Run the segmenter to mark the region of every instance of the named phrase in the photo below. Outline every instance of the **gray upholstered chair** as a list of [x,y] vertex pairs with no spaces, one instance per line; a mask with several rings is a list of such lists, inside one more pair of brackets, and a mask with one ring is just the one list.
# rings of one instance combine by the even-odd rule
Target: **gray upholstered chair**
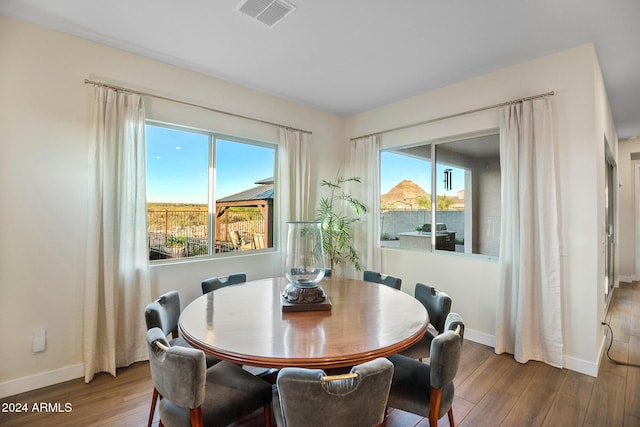
[[309,426],[320,427],[369,427],[383,423],[385,415],[387,401],[393,373],[393,366],[387,359],[380,358],[353,367],[350,374],[331,376],[326,376],[324,371],[318,369],[284,368],[278,374],[273,394],[273,408],[274,416],[279,427],[305,427]]
[[238,273],[233,273],[226,276],[216,276],[206,279],[201,282],[201,287],[203,295],[207,293],[221,288],[227,286],[240,283],[246,282],[246,274],[242,272],[236,272]]
[[[147,330],[154,328],[159,328],[164,334],[166,338],[170,333],[172,338],[169,342],[171,346],[176,346],[192,348],[183,338],[178,335],[178,322],[181,310],[180,301],[180,296],[178,291],[169,291],[147,305],[145,309],[145,318]],[[149,425],[150,427],[158,396],[157,390],[154,389],[151,405],[149,419]],[[212,366],[221,360],[211,356],[206,356],[206,367]]]
[[[178,335],[178,323],[181,310],[180,296],[178,291],[169,291],[147,305],[145,309],[145,318],[147,330],[156,327],[160,328],[165,334],[165,336],[172,335],[170,343],[173,346],[191,347],[184,339]],[[207,368],[221,360],[213,357],[207,356]]]
[[430,427],[436,427],[439,419],[448,414],[450,426],[455,426],[452,404],[454,399],[454,385],[453,381],[457,373],[460,364],[462,341],[461,326],[455,331],[447,331],[435,337],[431,343],[430,363],[426,364],[399,354],[388,357],[394,366],[394,374],[388,403],[390,407],[417,414],[424,417],[428,417]]
[[452,301],[449,295],[430,286],[424,284],[418,283],[415,288],[415,298],[421,302],[428,312],[430,324],[437,333],[432,330],[427,330],[424,336],[417,343],[401,352],[400,354],[417,359],[421,361],[425,358],[429,358],[431,342],[436,335],[442,333],[445,329],[445,321],[450,312]]
[[390,275],[380,274],[382,273],[371,271],[364,271],[363,276],[363,280],[365,281],[378,283],[386,285],[395,289],[400,290],[401,286],[401,279]]
[[458,313],[450,312],[447,316],[445,323],[445,331],[454,331],[458,330],[461,337],[461,344],[464,339],[464,331],[465,327],[464,322],[462,318]]
[[272,385],[233,364],[223,361],[207,369],[205,363],[205,354],[200,350],[191,348],[170,346],[162,330],[154,328],[147,331],[147,340],[151,373],[154,386],[161,398],[159,408],[161,425],[169,427],[176,426],[225,426],[263,407],[265,424],[270,425],[271,413]]

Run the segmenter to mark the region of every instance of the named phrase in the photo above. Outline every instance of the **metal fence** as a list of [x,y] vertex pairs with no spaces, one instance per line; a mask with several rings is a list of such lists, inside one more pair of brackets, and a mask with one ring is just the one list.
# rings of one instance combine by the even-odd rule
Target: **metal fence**
[[[147,210],[149,249],[149,260],[198,256],[209,254],[209,213],[205,211],[193,210]],[[238,211],[228,209],[223,215],[216,219],[215,252],[225,252],[235,250],[254,250],[253,241],[254,234],[264,233],[265,226],[263,217],[257,208],[244,208]],[[238,231],[244,243],[239,246],[233,244],[229,235],[230,231]]]

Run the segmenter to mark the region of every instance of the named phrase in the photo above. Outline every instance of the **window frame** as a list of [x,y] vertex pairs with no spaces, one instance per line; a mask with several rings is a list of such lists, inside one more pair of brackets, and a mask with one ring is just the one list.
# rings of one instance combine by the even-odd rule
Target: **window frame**
[[[500,132],[499,128],[488,128],[488,129],[453,135],[439,138],[429,139],[419,142],[413,142],[405,144],[397,144],[379,149],[379,153],[380,159],[383,152],[392,152],[400,150],[429,145],[430,158],[425,160],[430,162],[431,166],[430,184],[431,202],[430,220],[432,224],[437,224],[437,207],[438,191],[437,187],[438,157],[437,153],[438,147],[453,142],[493,136],[497,137],[499,144]],[[496,259],[498,255],[475,253],[473,251],[453,252],[436,248],[436,233],[432,233],[430,237],[430,243],[429,248],[423,249],[413,249],[425,252],[451,253],[459,255],[487,257]],[[380,211],[378,216],[378,221],[381,221],[382,215],[380,202],[376,208]],[[385,248],[398,249],[406,249],[408,248],[380,245]],[[382,181],[380,180],[378,184],[381,194],[382,190],[381,187]],[[468,182],[465,176],[465,192]],[[461,169],[466,169],[461,166],[457,166]],[[502,180],[502,174],[500,171],[500,177]],[[498,159],[499,157],[499,148],[498,150]],[[382,171],[380,175],[382,178]],[[382,168],[382,162],[380,164]]]
[[[158,264],[182,262],[196,262],[201,260],[216,259],[232,256],[249,256],[257,253],[272,252],[277,250],[278,241],[276,225],[280,214],[278,201],[280,192],[278,181],[278,167],[280,159],[280,145],[275,142],[233,135],[212,130],[151,119],[145,119],[145,126],[151,126],[204,135],[208,137],[208,174],[207,183],[208,187],[207,198],[207,225],[208,229],[207,248],[208,253],[204,255],[199,255],[151,260],[148,261],[153,264]],[[271,219],[272,225],[272,245],[263,248],[234,251],[216,251],[216,176],[217,158],[216,154],[217,142],[222,141],[259,147],[273,150],[273,206]],[[145,150],[148,149],[146,137],[145,138]],[[149,232],[149,225],[147,224],[147,236]]]

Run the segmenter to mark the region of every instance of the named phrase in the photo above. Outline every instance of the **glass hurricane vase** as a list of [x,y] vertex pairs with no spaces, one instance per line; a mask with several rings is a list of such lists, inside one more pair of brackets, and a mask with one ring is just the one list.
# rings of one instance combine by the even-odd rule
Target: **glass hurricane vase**
[[331,310],[331,304],[322,287],[319,283],[323,278],[325,273],[324,262],[324,256],[321,226],[320,222],[288,222],[287,249],[285,267],[285,276],[290,282],[282,292],[283,311]]
[[285,268],[285,275],[290,282],[295,286],[300,287],[315,287],[321,281],[324,276],[324,255],[322,238],[321,223],[317,222],[288,222],[287,247]]

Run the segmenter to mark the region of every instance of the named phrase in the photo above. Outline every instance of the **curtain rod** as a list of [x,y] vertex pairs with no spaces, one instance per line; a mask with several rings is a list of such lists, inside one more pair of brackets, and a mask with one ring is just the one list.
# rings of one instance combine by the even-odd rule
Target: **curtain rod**
[[474,113],[513,104],[535,99],[554,95],[554,91],[550,91],[545,93],[527,97],[478,108],[475,109],[449,115],[439,117],[419,122],[392,128],[351,138],[351,141],[358,139],[405,129],[421,125],[427,124]]
[[125,91],[144,96],[148,96],[193,107],[199,108],[217,113],[257,122],[269,125],[288,129],[305,133],[312,134],[311,131],[296,128],[252,117],[239,114],[218,109],[197,104],[177,99],[151,93],[136,90],[128,88],[90,80],[88,79],[84,79],[84,83],[109,88],[118,91]]

